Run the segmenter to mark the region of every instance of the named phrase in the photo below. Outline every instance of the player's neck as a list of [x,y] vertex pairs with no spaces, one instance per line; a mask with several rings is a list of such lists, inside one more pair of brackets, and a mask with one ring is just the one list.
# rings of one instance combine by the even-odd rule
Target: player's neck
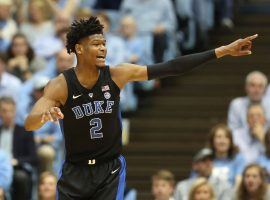
[[92,67],[92,68],[88,66],[87,67],[85,66],[77,65],[75,69],[75,72],[78,79],[81,85],[82,85],[87,88],[91,88],[95,83],[97,80],[99,75],[99,71],[97,67]]

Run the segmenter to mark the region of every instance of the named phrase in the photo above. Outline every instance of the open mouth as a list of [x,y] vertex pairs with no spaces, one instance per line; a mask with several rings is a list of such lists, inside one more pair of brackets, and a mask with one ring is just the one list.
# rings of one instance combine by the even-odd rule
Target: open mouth
[[96,58],[99,60],[104,61],[105,60],[105,56],[103,55],[98,55]]

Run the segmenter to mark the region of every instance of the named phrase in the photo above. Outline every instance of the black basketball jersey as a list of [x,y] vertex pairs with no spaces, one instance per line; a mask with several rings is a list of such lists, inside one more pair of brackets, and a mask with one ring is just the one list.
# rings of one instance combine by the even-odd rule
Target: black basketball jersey
[[95,85],[90,90],[82,86],[76,76],[74,68],[69,69],[63,72],[63,74],[66,80],[68,89],[68,97],[65,105],[61,107],[64,117],[61,123],[62,130],[64,134],[66,151],[66,160],[73,162],[79,162],[91,159],[108,159],[113,158],[119,155],[121,151],[121,138],[122,132],[121,119],[121,115],[119,107],[120,93],[120,89],[111,78],[109,67],[109,65],[99,70],[99,77]]

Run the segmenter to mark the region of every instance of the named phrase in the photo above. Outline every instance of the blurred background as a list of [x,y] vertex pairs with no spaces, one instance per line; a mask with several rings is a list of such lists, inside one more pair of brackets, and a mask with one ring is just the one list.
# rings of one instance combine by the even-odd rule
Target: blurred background
[[[270,71],[269,47],[270,41],[270,0],[264,0],[0,0],[0,117],[1,121],[0,132],[0,199],[26,200],[33,199],[47,200],[56,198],[55,186],[64,157],[63,138],[58,124],[48,123],[40,129],[29,134],[23,127],[24,120],[34,103],[42,96],[45,85],[64,70],[76,66],[75,56],[67,53],[65,47],[66,34],[69,26],[74,19],[83,19],[93,15],[97,16],[104,25],[104,33],[107,43],[107,54],[106,63],[112,67],[120,63],[127,62],[143,65],[167,61],[175,57],[203,51],[228,44],[233,41],[256,33],[260,35],[253,43],[253,55],[239,58],[229,57],[211,61],[199,68],[182,76],[144,82],[128,83],[121,93],[121,107],[123,118],[123,133],[124,155],[127,161],[127,180],[124,200],[173,200],[192,199],[196,200],[231,199],[270,199],[269,179],[270,165],[270,89],[268,82]],[[200,198],[201,191],[206,192],[206,196]]]

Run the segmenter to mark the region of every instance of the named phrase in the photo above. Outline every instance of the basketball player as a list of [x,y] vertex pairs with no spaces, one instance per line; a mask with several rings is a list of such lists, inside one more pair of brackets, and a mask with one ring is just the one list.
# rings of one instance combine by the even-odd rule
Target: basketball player
[[25,128],[28,130],[34,130],[39,128],[48,121],[55,121],[59,120],[65,137],[66,158],[62,169],[62,173],[57,185],[58,193],[58,199],[63,200],[122,200],[123,196],[125,180],[125,161],[121,153],[121,119],[119,107],[119,97],[120,91],[127,82],[134,81],[141,81],[175,75],[188,71],[205,62],[215,58],[219,58],[227,55],[236,56],[251,55],[251,41],[257,37],[257,35],[251,36],[244,39],[240,39],[228,45],[204,52],[183,57],[179,57],[167,62],[146,66],[141,66],[124,63],[114,67],[105,66],[106,48],[106,42],[103,35],[103,27],[95,16],[88,19],[73,22],[67,36],[67,49],[68,53],[75,53],[77,60],[77,66],[67,70],[49,82],[45,88],[44,95],[35,105],[25,121]]

